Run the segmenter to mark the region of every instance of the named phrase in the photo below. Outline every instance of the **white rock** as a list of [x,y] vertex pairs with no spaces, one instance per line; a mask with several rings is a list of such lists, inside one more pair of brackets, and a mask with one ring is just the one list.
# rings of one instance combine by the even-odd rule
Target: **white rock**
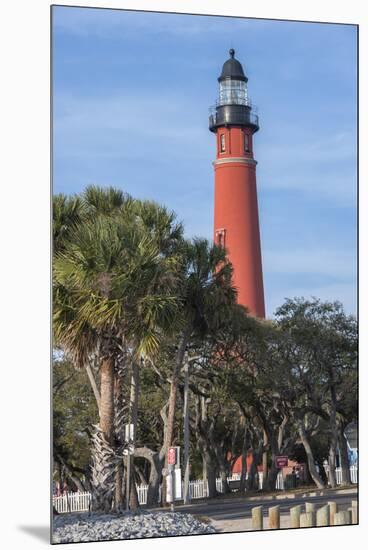
[[53,529],[53,542],[57,543],[66,542],[79,542],[139,538],[148,538],[160,536],[173,536],[189,534],[209,534],[217,532],[212,526],[202,523],[189,514],[166,512],[152,512],[142,511],[138,513],[112,514],[84,513],[59,515],[54,518]]

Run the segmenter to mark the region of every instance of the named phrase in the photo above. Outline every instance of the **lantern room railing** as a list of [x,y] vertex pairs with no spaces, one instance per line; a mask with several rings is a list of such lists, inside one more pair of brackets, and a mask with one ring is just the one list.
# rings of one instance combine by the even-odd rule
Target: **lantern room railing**
[[[247,125],[254,127],[255,131],[259,129],[259,118],[257,114],[250,109],[238,109],[235,114],[233,111],[225,106],[220,106],[220,111],[216,110],[218,106],[214,106],[209,109],[209,127],[212,131],[218,125],[234,124]],[[221,107],[225,107],[222,110]]]
[[247,97],[240,97],[238,94],[235,98],[235,95],[231,97],[223,97],[216,100],[216,104],[214,108],[217,106],[230,105],[243,105],[252,108],[253,110],[257,110],[257,109],[254,105],[253,107],[251,100]]

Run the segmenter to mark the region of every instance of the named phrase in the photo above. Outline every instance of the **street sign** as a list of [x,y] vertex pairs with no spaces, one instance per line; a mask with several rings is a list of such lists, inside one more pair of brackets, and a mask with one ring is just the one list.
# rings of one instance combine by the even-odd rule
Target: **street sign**
[[134,440],[134,424],[126,424],[125,427],[125,442],[129,442]]
[[169,447],[168,452],[168,464],[173,465],[177,464],[176,463],[176,448],[174,447]]
[[277,468],[281,468],[289,466],[288,465],[288,456],[282,455],[278,456],[276,456],[275,460],[275,464]]

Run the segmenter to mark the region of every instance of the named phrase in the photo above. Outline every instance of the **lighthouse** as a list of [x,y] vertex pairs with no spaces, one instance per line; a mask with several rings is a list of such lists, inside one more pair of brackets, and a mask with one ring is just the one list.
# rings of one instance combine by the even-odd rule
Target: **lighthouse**
[[251,315],[264,319],[265,312],[259,223],[256,178],[256,162],[253,152],[253,136],[259,129],[258,118],[248,96],[247,84],[248,80],[239,61],[235,57],[235,50],[229,49],[230,58],[224,63],[221,74],[218,79],[219,85],[219,94],[215,106],[210,109],[209,128],[216,136],[216,158],[214,162],[215,184],[214,241],[225,247],[234,271],[233,281],[238,293],[238,303],[248,308]]

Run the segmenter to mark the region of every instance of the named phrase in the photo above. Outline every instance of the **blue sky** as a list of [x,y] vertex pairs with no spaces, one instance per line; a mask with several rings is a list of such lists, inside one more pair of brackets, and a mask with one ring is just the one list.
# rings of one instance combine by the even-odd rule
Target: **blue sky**
[[258,161],[257,176],[267,317],[288,297],[300,296],[342,301],[348,313],[356,313],[356,30],[354,26],[120,11],[61,7],[54,7],[53,13],[54,159],[54,192],[70,194],[81,191],[89,184],[120,187],[134,196],[154,199],[173,209],[184,223],[187,236],[198,235],[213,238],[213,161],[215,153],[214,136],[208,130],[208,109],[216,100],[219,74],[232,46],[247,73],[249,94],[259,111],[260,130],[255,137],[255,157]]

